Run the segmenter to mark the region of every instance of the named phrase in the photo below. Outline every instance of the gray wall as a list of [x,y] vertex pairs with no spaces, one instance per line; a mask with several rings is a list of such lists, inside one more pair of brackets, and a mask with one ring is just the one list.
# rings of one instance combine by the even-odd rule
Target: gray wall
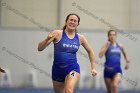
[[108,27],[101,22],[100,19],[104,19],[107,22],[117,27],[122,28],[132,29],[136,29],[140,30],[140,4],[140,0],[104,0],[77,0],[28,0],[2,0],[1,15],[1,23],[0,25],[4,27],[14,27],[39,28],[34,23],[29,20],[33,19],[40,24],[44,26],[51,27],[61,26],[64,24],[66,16],[70,13],[76,13],[81,16],[80,28],[88,28],[93,29],[97,28],[104,29],[108,29]]

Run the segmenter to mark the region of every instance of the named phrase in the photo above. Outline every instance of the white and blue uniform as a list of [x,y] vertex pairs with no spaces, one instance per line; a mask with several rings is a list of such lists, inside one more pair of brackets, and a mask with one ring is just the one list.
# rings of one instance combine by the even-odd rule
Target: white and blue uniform
[[118,73],[122,74],[121,63],[120,64],[121,54],[121,48],[118,44],[115,46],[114,46],[111,44],[110,44],[107,51],[106,50],[105,57],[106,59],[104,73],[104,78],[114,78],[112,77]]
[[62,31],[62,36],[60,41],[56,43],[54,43],[54,60],[52,68],[52,78],[54,81],[63,82],[65,81],[65,77],[72,71],[76,71],[76,72],[80,73],[80,68],[78,63],[77,62],[76,52],[78,51],[80,45],[78,35],[76,32],[75,35],[73,39],[68,38],[68,36],[67,36],[65,31]]

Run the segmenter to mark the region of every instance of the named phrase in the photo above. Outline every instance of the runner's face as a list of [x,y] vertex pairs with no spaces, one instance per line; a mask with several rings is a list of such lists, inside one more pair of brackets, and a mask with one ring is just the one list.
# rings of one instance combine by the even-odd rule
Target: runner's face
[[112,31],[109,33],[109,39],[111,42],[115,42],[116,40],[116,32]]
[[78,20],[77,16],[73,15],[69,16],[69,17],[66,23],[66,27],[71,30],[76,30],[78,25]]

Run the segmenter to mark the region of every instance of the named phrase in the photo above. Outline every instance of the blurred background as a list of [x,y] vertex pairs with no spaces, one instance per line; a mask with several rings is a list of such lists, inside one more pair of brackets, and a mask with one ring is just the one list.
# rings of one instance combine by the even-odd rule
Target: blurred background
[[53,93],[52,86],[51,73],[51,69],[53,61],[53,43],[43,51],[38,53],[37,49],[38,43],[42,40],[46,38],[49,32],[55,29],[61,29],[65,23],[66,16],[70,13],[75,13],[79,15],[81,19],[80,24],[78,28],[78,32],[84,35],[94,50],[96,55],[97,68],[98,74],[96,77],[92,77],[90,71],[90,63],[86,51],[81,46],[77,54],[78,60],[81,67],[81,77],[76,89],[76,93],[88,93],[92,92],[99,93],[105,93],[106,88],[105,87],[103,77],[103,70],[104,58],[99,59],[98,54],[101,48],[107,41],[107,33],[109,29],[115,29],[118,31],[117,42],[124,44],[127,53],[131,62],[129,71],[124,70],[125,61],[123,55],[121,60],[123,72],[122,80],[119,87],[120,93],[140,93],[140,77],[139,68],[140,64],[139,61],[140,49],[139,51],[140,45],[140,0],[0,0],[0,67],[6,70],[7,74],[0,73],[0,93]]

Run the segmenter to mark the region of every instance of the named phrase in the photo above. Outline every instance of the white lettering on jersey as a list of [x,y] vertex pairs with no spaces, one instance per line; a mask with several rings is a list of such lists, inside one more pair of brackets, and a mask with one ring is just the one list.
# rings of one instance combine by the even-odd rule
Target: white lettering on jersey
[[75,48],[78,49],[78,46],[73,44],[67,44],[63,43],[63,47],[71,48]]

